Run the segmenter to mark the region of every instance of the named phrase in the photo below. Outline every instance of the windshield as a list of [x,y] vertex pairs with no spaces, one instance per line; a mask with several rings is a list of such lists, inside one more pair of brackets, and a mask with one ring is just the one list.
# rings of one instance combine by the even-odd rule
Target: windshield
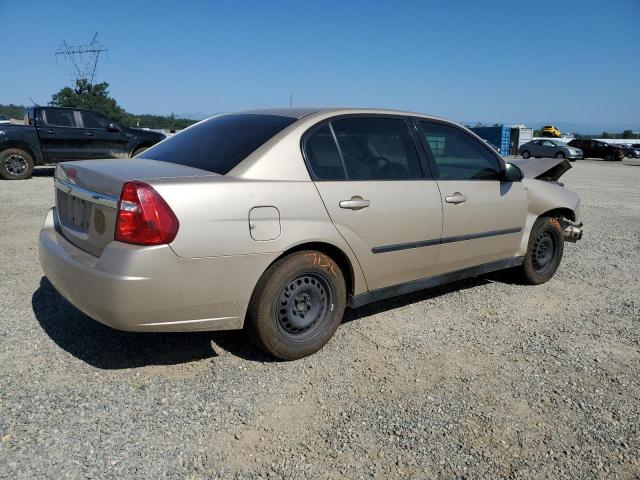
[[186,129],[145,151],[137,158],[163,161],[192,167],[224,175],[257,149],[282,130],[298,120],[293,118],[275,115],[249,114],[230,114],[213,117]]

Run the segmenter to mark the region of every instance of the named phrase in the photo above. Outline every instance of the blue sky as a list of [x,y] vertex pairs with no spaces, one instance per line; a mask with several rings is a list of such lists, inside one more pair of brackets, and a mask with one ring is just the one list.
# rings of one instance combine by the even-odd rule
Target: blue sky
[[98,64],[97,81],[109,81],[111,93],[125,109],[135,113],[210,113],[258,107],[287,106],[292,92],[295,105],[367,106],[416,110],[464,121],[507,122],[537,122],[560,121],[603,128],[640,128],[640,0],[472,1],[243,1],[223,2],[155,1],[65,2],[0,0],[0,103],[29,103],[29,96],[39,103],[49,102],[51,94],[72,81],[67,66],[55,60],[54,53],[63,37],[71,44],[87,43],[97,30],[100,42],[109,48],[108,58]]

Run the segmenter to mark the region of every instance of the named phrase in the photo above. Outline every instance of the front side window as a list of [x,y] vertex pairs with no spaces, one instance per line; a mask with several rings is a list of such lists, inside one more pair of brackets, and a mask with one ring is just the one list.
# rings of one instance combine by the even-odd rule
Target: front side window
[[101,129],[103,130],[108,128],[109,124],[113,123],[108,119],[100,115],[94,113],[88,112],[81,112],[83,123],[85,128],[94,129]]
[[43,119],[47,125],[53,126],[68,127],[77,127],[76,123],[73,110],[55,109],[47,109],[43,111]]
[[422,179],[422,174],[417,151],[412,137],[404,120],[396,118],[348,118],[330,122],[336,136],[346,171],[347,178],[351,180],[395,180]]
[[169,162],[209,171],[224,175],[279,132],[296,121],[298,119],[278,115],[256,114],[228,114],[210,118],[186,129],[158,144],[146,150],[136,158],[143,160],[148,159]]
[[461,130],[452,126],[428,121],[420,121],[419,125],[427,146],[431,153],[437,168],[437,178],[441,180],[494,180],[499,178],[501,169],[499,160],[483,145],[474,138]]
[[549,147],[554,147],[557,145],[550,141],[544,141],[543,145]]

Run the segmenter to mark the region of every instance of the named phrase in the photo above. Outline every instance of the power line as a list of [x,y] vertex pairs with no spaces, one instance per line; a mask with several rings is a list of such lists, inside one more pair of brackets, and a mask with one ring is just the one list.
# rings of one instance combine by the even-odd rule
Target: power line
[[55,54],[56,60],[62,57],[66,63],[70,66],[72,73],[76,80],[84,79],[93,85],[99,59],[101,54],[105,54],[109,51],[101,44],[97,40],[98,33],[96,31],[90,43],[81,45],[69,45],[63,37],[61,44]]

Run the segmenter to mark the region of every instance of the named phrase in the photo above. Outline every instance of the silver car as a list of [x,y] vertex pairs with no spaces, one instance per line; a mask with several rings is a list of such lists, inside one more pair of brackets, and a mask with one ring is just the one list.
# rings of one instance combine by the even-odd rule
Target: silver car
[[540,284],[550,279],[560,264],[565,240],[575,241],[582,236],[578,197],[555,181],[570,167],[566,160],[520,160],[518,165],[508,164],[471,131],[457,124],[434,117],[398,111],[351,109],[279,109],[219,115],[201,122],[152,147],[135,159],[78,161],[59,164],[55,176],[56,206],[47,214],[40,236],[40,261],[47,278],[62,295],[90,317],[119,330],[171,332],[247,328],[260,346],[279,359],[295,359],[312,353],[324,346],[340,324],[344,309],[505,268],[525,283]]
[[565,158],[571,161],[583,158],[583,153],[580,149],[569,146],[566,144],[555,140],[547,139],[538,139],[526,143],[520,146],[517,153],[526,159],[530,157],[543,158],[543,157],[563,159]]

